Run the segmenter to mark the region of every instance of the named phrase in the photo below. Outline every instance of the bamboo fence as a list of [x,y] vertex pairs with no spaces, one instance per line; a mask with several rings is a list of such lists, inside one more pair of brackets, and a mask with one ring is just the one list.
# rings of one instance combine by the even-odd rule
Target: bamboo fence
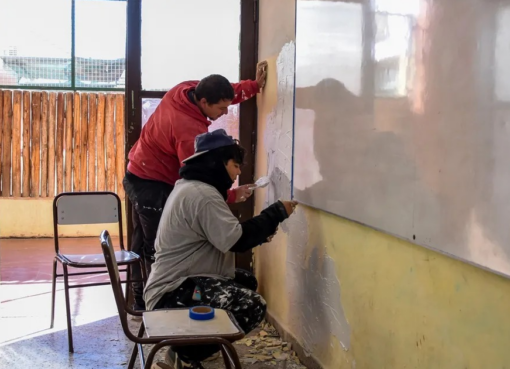
[[125,160],[124,95],[116,93],[59,92],[8,90],[0,90],[0,196],[5,197],[52,197],[62,192],[99,191],[110,191],[118,193],[120,197],[125,198],[122,183],[125,170]]

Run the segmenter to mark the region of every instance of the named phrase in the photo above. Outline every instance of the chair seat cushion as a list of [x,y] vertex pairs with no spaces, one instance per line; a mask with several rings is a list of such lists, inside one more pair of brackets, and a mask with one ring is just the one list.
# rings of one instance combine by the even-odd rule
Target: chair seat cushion
[[[74,266],[78,266],[97,267],[106,266],[105,261],[103,254],[87,254],[83,255],[75,254],[59,254],[58,256],[62,261],[69,265]],[[132,252],[123,250],[121,251],[115,251],[115,257],[118,265],[120,265],[132,263],[140,258],[139,256]]]
[[201,321],[197,320],[193,320],[189,318],[189,309],[163,309],[143,312],[143,319],[148,337],[168,337],[191,336],[215,336],[226,337],[243,336],[244,332],[233,322],[233,317],[224,310],[219,309],[215,309],[215,317],[210,320]]

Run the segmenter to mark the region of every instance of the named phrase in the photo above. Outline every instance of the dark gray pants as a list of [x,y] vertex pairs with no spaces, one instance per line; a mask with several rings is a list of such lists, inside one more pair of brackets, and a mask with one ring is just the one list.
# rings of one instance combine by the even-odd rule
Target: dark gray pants
[[[131,250],[142,257],[145,261],[146,271],[149,276],[152,264],[154,261],[155,250],[154,245],[158,227],[166,201],[174,187],[164,182],[147,180],[138,177],[127,171],[123,181],[123,185],[127,195],[132,204],[132,212],[133,232],[131,242]],[[133,292],[135,303],[134,308],[137,310],[145,310],[145,304],[143,298],[143,283],[133,283]],[[131,270],[133,279],[141,279],[141,272],[139,264],[134,264]]]

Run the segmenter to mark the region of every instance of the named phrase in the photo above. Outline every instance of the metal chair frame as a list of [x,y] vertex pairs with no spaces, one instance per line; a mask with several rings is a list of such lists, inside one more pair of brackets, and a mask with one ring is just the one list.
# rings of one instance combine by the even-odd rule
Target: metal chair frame
[[[108,231],[101,232],[100,240],[110,279],[122,327],[126,337],[134,343],[134,345],[127,369],[133,369],[137,355],[140,359],[140,365],[142,369],[150,369],[156,354],[161,348],[169,346],[207,345],[216,344],[220,346],[226,369],[242,369],[237,353],[232,343],[244,337],[244,333],[231,313],[226,311],[230,319],[239,332],[234,334],[220,334],[212,336],[180,335],[159,337],[144,337],[145,329],[144,321],[143,320],[136,336],[129,330],[128,323],[128,314],[136,316],[141,316],[152,313],[149,311],[133,311],[127,304],[122,292],[120,281],[118,266],[113,262],[114,258],[113,249]],[[150,351],[146,361],[144,357],[143,346],[147,344],[154,344],[154,346]],[[167,310],[183,310],[181,309],[164,309]]]
[[[84,213],[94,211],[93,204],[82,204],[82,209],[76,209],[77,214],[59,214],[59,202],[64,201],[71,201],[79,199],[85,200],[86,196],[93,197],[103,197],[116,205],[112,210],[113,218],[117,218],[118,226],[120,251],[121,255],[126,256],[127,260],[119,261],[115,263],[126,267],[119,272],[126,272],[126,278],[120,283],[127,283],[126,288],[126,300],[129,300],[129,296],[130,290],[129,285],[134,282],[145,282],[145,277],[141,280],[130,280],[130,265],[139,263],[142,270],[142,275],[145,276],[145,266],[143,260],[136,254],[130,251],[125,250],[123,236],[122,212],[121,201],[117,194],[110,192],[76,192],[72,193],[62,193],[56,196],[53,202],[53,215],[54,237],[55,255],[53,263],[52,284],[52,295],[51,318],[50,328],[54,328],[56,289],[56,284],[57,278],[63,277],[67,320],[68,344],[69,352],[74,353],[71,317],[69,290],[75,288],[80,288],[107,285],[111,282],[88,283],[69,285],[69,276],[103,274],[107,273],[105,261],[102,254],[84,255],[85,256],[97,256],[97,262],[87,262],[81,263],[69,259],[74,255],[61,253],[59,246],[59,224],[74,224],[78,225],[91,224],[101,224],[105,218],[105,214],[98,214],[97,218],[89,222],[74,222],[89,215]],[[72,273],[69,272],[68,268],[88,269],[86,268],[102,269],[93,271]],[[62,266],[63,270],[62,274],[57,273],[57,265],[59,262]],[[71,217],[71,220],[60,223],[59,220],[66,219],[65,216]]]

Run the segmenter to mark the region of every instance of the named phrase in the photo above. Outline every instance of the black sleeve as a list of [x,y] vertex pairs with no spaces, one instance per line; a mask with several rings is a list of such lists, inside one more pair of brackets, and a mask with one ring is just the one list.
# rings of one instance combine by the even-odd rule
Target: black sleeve
[[245,222],[241,223],[242,231],[242,235],[238,241],[234,244],[230,250],[232,252],[245,252],[267,241],[267,238],[274,234],[279,224],[289,217],[282,202],[278,201],[261,212],[261,214]]

